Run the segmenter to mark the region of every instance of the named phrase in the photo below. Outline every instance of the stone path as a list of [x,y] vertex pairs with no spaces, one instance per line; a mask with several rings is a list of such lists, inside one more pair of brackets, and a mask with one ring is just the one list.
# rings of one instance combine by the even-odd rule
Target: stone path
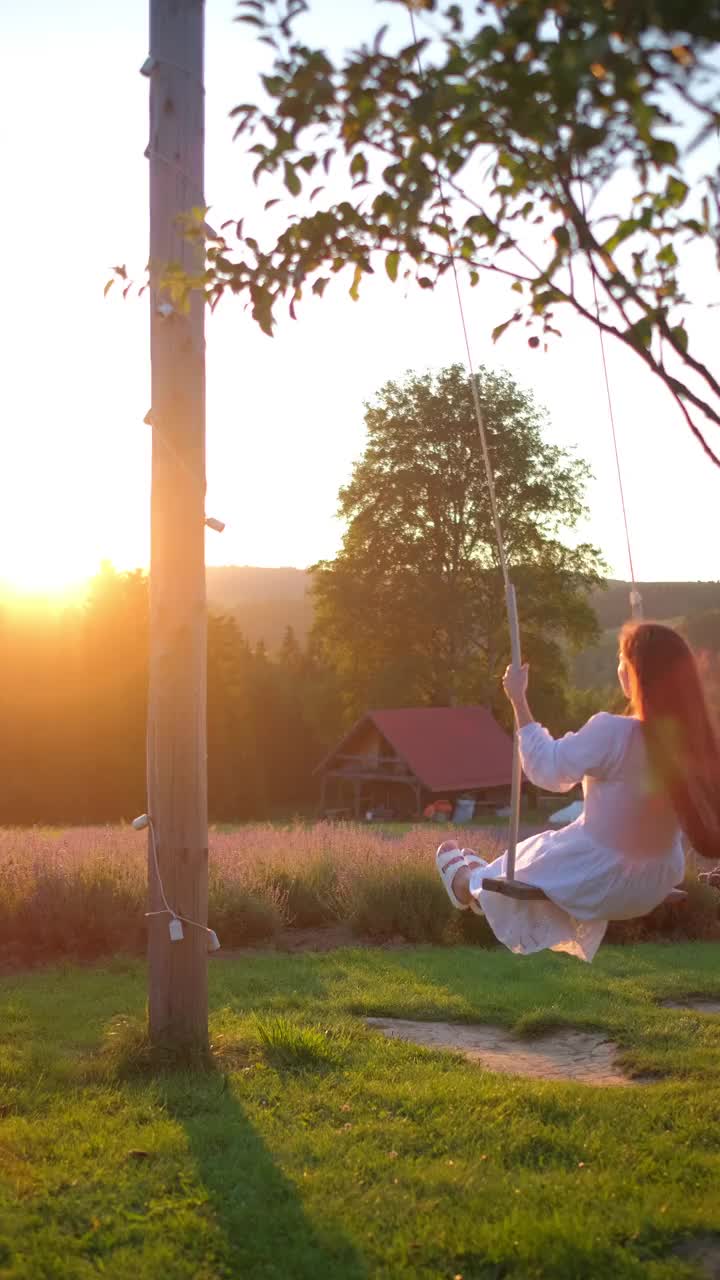
[[367,1025],[390,1037],[436,1049],[454,1050],[493,1071],[513,1075],[554,1080],[572,1080],[604,1087],[637,1084],[645,1081],[626,1077],[616,1064],[617,1044],[599,1035],[570,1029],[557,1031],[537,1038],[521,1040],[503,1028],[485,1025],[462,1025],[443,1022],[414,1021],[388,1018],[365,1018]]
[[673,1249],[673,1254],[683,1261],[694,1265],[699,1268],[699,1273],[707,1280],[720,1280],[720,1236],[697,1237],[685,1242]]
[[664,1007],[710,1014],[720,1014],[720,1000],[716,1000],[703,998],[689,998],[681,1001],[665,1000],[661,1002]]

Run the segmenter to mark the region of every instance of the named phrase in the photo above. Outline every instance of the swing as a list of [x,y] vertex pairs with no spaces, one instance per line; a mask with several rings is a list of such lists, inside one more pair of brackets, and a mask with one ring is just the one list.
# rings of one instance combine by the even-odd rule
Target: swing
[[[511,661],[514,666],[521,666],[521,647],[515,588],[510,580],[501,525],[497,508],[494,478],[478,391],[458,275],[454,247],[450,244],[450,259],[466,353],[467,367],[477,425],[479,433],[498,553],[504,585],[511,646]],[[510,816],[505,876],[482,880],[482,889],[516,900],[525,901],[548,900],[545,891],[530,883],[515,879],[515,863],[519,826],[521,771],[518,730],[515,726],[513,737]],[[595,273],[591,263],[592,282],[602,361],[628,555],[631,580],[630,602],[632,618],[642,618],[642,600],[636,584],[617,440],[603,332],[599,326],[600,310]],[[686,901],[688,894],[683,890],[675,887],[664,899],[662,905],[678,905]],[[418,40],[412,9],[409,14],[415,44]],[[444,208],[446,200],[440,178],[438,184],[440,200]],[[584,214],[585,206],[583,185],[580,181],[580,195]],[[418,69],[422,72],[421,60],[417,54]]]
[[[505,585],[506,603],[511,645],[511,660],[514,666],[521,666],[521,646],[515,589],[509,578],[503,538],[497,510],[494,480],[470,349],[458,279],[455,271],[455,282],[463,329],[475,411],[481,442],[499,556]],[[518,731],[515,727],[513,738],[513,757],[511,791],[511,812],[505,877],[483,879],[482,889],[519,901],[536,901],[549,900],[544,890],[533,884],[515,879],[515,861],[519,822],[521,775]],[[642,618],[642,602],[635,578],[616,432],[602,330],[599,329],[602,360],[615,455],[631,577],[630,605],[632,618]],[[676,887],[658,905],[680,905],[687,900],[688,892]],[[595,282],[593,277],[596,312],[599,319],[599,306]]]
[[[521,646],[515,589],[509,578],[504,541],[497,508],[494,478],[477,386],[458,276],[454,246],[449,243],[450,259],[466,353],[468,373],[481,445],[500,565],[504,584],[511,645],[511,661],[514,666],[521,666]],[[544,890],[527,882],[515,879],[515,862],[519,823],[521,772],[518,731],[515,726],[513,738],[510,817],[505,877],[482,880],[482,888],[515,900],[532,901],[548,900]],[[636,584],[610,387],[603,333],[599,325],[600,312],[595,273],[591,262],[592,283],[609,415],[611,426],[631,577],[630,605],[632,618],[642,618],[642,600]],[[675,887],[663,900],[664,904],[679,904],[687,899],[687,892]],[[417,45],[417,33],[413,11],[410,7],[409,14],[413,40]],[[438,192],[443,209],[446,204],[442,181],[438,178]],[[580,181],[580,193],[583,215],[585,211],[584,189]],[[423,74],[419,52],[417,58],[418,71]]]
[[[497,510],[494,480],[470,349],[458,279],[453,258],[456,289],[464,336],[477,423],[481,439],[483,456],[499,555],[505,586],[507,612],[510,634],[512,664],[519,667],[521,663],[521,648],[515,589],[509,578],[503,538]],[[548,900],[545,891],[530,883],[515,879],[515,861],[519,824],[521,774],[518,731],[515,727],[513,738],[513,758],[511,792],[511,812],[505,877],[483,879],[482,889],[519,901],[537,901]],[[632,618],[642,618],[642,600],[636,585],[614,418],[602,328],[599,330],[602,361],[615,456],[631,578],[630,604]],[[680,905],[687,900],[688,892],[676,887],[657,905]],[[599,320],[599,305],[595,280],[593,275],[593,286],[596,314]]]

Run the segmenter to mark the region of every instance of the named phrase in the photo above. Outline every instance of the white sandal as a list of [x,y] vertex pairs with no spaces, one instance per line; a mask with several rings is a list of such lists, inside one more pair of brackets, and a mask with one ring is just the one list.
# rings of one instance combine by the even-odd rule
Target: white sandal
[[[485,867],[489,864],[471,849],[463,849],[462,852],[466,866],[471,870]],[[484,913],[476,898],[471,893],[469,907],[472,912],[483,917]]]
[[452,890],[452,882],[459,869],[466,864],[464,854],[459,848],[456,841],[450,840],[442,843],[436,853],[436,863],[439,875],[452,904],[457,910],[467,910],[471,904],[461,903]]

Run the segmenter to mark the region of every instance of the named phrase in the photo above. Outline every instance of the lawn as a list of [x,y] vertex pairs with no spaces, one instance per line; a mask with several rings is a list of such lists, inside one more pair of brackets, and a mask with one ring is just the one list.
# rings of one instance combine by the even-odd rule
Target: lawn
[[[66,1280],[104,1275],[116,1280],[216,1280],[243,1276],[284,1280],[361,1280],[365,1277],[461,1277],[465,1280],[679,1279],[701,1274],[681,1250],[717,1230],[720,1206],[720,1018],[663,1007],[660,1001],[689,994],[719,995],[718,949],[710,943],[604,948],[592,968],[551,954],[528,961],[474,947],[345,950],[325,955],[220,955],[211,962],[212,1033],[217,1068],[205,1074],[146,1074],[138,1035],[146,996],[143,962],[117,959],[94,968],[67,967],[0,979],[0,1277],[4,1280]],[[454,1057],[388,1041],[364,1027],[363,1014],[494,1022],[532,1033],[563,1025],[601,1029],[621,1045],[627,1069],[657,1081],[615,1090],[499,1077]]]

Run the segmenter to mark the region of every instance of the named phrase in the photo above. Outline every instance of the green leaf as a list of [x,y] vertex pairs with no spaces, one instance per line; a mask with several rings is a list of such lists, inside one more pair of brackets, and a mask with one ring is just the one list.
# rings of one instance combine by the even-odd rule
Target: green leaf
[[110,278],[112,279],[108,280],[104,287],[103,296],[106,297],[110,290],[113,286],[115,282],[115,278]]
[[398,272],[400,255],[398,251],[391,251],[386,255],[385,262],[385,269],[390,281],[395,282],[397,278]]
[[497,235],[495,226],[485,214],[473,215],[466,220],[466,227],[471,232],[486,237],[492,243]]
[[364,179],[367,175],[367,162],[364,156],[361,152],[356,152],[353,156],[350,166],[350,175],[354,178],[360,177]]
[[670,176],[666,186],[666,198],[671,202],[674,207],[678,207],[683,204],[688,194],[689,189],[687,184],[675,176]]
[[294,196],[300,195],[301,187],[301,182],[294,167],[288,161],[284,161],[284,183],[289,192]]
[[362,267],[356,264],[353,281],[349,291],[349,294],[353,301],[357,301],[359,297],[359,285],[361,281],[363,273]]
[[645,315],[628,330],[628,337],[632,345],[638,349],[646,350],[650,348],[652,337],[653,327],[651,319]]
[[667,139],[654,139],[649,147],[650,155],[655,165],[659,168],[677,163],[678,155],[677,148],[674,143]]
[[672,328],[670,332],[675,343],[681,350],[685,354],[688,348],[688,335],[684,325],[680,324]]
[[633,235],[638,229],[641,224],[638,220],[630,218],[619,222],[614,232],[605,242],[602,246],[603,250],[608,253],[612,253],[619,245]]
[[502,335],[514,321],[515,317],[513,316],[508,320],[496,326],[492,331],[491,337],[493,342],[497,342]]

